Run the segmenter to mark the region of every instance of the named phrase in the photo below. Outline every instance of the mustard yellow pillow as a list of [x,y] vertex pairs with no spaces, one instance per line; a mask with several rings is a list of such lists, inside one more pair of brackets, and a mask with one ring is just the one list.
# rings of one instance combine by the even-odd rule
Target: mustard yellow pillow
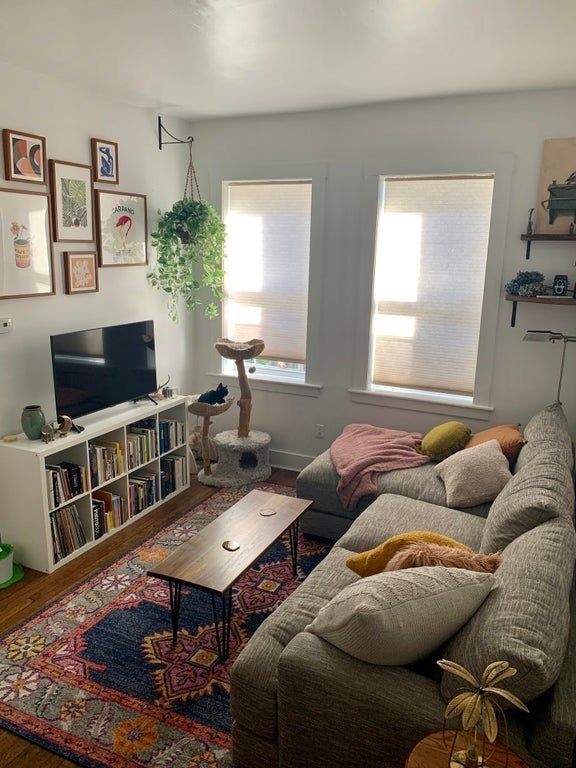
[[423,438],[418,449],[422,453],[427,455],[435,461],[441,461],[465,447],[470,439],[471,433],[471,429],[459,421],[451,421],[438,425],[429,431]]
[[383,571],[390,560],[399,550],[408,545],[417,542],[426,542],[445,546],[461,548],[473,553],[469,547],[450,538],[434,532],[422,531],[413,531],[393,536],[373,549],[365,552],[355,554],[349,557],[346,563],[349,568],[362,577],[374,575]]

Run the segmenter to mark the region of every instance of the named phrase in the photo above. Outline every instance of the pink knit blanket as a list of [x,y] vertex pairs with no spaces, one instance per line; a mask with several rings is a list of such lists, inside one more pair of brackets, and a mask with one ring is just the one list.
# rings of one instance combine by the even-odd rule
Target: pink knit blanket
[[346,509],[353,509],[361,496],[377,493],[377,479],[379,474],[388,471],[419,466],[431,461],[428,457],[417,452],[416,445],[423,439],[420,434],[372,426],[365,424],[349,424],[332,444],[330,450],[333,463],[340,478],[337,489],[341,501]]

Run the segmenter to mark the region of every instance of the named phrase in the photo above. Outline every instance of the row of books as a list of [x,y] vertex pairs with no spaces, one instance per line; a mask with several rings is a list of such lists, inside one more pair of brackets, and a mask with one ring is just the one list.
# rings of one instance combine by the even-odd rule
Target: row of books
[[133,424],[129,426],[127,436],[128,466],[130,470],[148,462],[157,457],[156,424],[154,419],[146,419]]
[[119,442],[99,440],[94,440],[89,442],[89,453],[90,475],[92,487],[96,487],[120,474],[124,473],[124,462],[121,447]]
[[88,475],[87,468],[70,462],[63,462],[54,465],[46,464],[45,467],[49,508],[53,510],[76,496],[83,493],[88,490]]
[[160,453],[164,453],[172,449],[185,443],[186,439],[185,427],[184,423],[174,420],[167,419],[159,421],[159,437]]
[[162,458],[160,462],[161,468],[161,473],[160,480],[162,497],[164,498],[184,486],[186,482],[186,460],[184,456],[175,455]]
[[92,514],[95,539],[99,539],[103,535],[113,529],[120,526],[128,520],[130,516],[128,508],[125,499],[118,495],[111,492],[102,490],[93,492],[92,499]]
[[50,521],[52,538],[54,561],[56,563],[87,543],[86,535],[79,516],[78,511],[75,505],[71,505],[50,513]]
[[128,504],[130,517],[140,513],[146,508],[155,504],[158,499],[157,476],[152,470],[141,470],[129,477],[129,495]]

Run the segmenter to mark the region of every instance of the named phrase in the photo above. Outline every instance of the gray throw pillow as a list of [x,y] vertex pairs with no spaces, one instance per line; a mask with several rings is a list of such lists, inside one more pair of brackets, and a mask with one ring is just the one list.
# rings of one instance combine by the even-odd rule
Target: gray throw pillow
[[572,518],[574,513],[574,486],[570,467],[562,460],[563,450],[560,446],[543,449],[516,473],[491,506],[483,533],[480,549],[483,553],[499,552],[519,536],[546,521],[558,517]]
[[[495,574],[495,586],[479,609],[443,650],[443,657],[462,665],[476,675],[481,675],[486,666],[493,661],[504,660],[519,671],[516,675],[506,680],[506,687],[523,701],[528,702],[542,694],[554,684],[561,669],[568,637],[570,617],[569,601],[576,550],[576,535],[572,522],[562,518],[556,518],[540,525],[519,537],[503,550],[501,563]],[[456,677],[445,673],[442,682],[442,692],[447,701],[452,697],[462,682]]]
[[459,451],[435,466],[435,471],[443,480],[446,488],[447,506],[454,508],[466,508],[493,501],[512,477],[508,460],[503,453],[498,440],[490,440],[475,446]]
[[494,582],[493,574],[437,566],[415,568],[383,573],[364,578],[345,588],[321,609],[317,617],[306,629],[347,653],[366,662],[379,665],[403,665],[415,662],[428,655],[466,623],[486,598]]

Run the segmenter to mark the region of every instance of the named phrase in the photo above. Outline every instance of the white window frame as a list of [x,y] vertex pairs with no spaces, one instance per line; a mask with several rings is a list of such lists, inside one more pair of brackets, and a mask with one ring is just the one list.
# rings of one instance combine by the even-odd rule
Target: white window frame
[[[491,403],[495,346],[500,303],[503,266],[514,158],[511,154],[459,156],[453,155],[443,157],[435,153],[431,146],[425,155],[418,153],[396,156],[389,162],[374,163],[364,167],[364,207],[363,238],[357,284],[354,369],[351,373],[352,386],[349,390],[350,397],[355,402],[456,416],[488,420],[493,409]],[[372,320],[375,311],[374,286],[378,216],[382,202],[383,178],[398,176],[454,176],[472,174],[494,175],[494,188],[477,360],[474,393],[471,397],[390,386],[371,385],[371,361],[373,347]]]
[[[305,374],[293,374],[289,371],[257,368],[256,374],[250,375],[251,388],[316,397],[321,394],[322,348],[320,334],[323,305],[324,233],[324,218],[327,176],[327,165],[323,163],[313,164],[248,165],[236,164],[213,169],[211,176],[211,189],[220,193],[214,203],[223,216],[223,203],[228,183],[244,181],[265,182],[306,180],[312,183],[311,224],[309,270]],[[211,378],[233,383],[238,377],[225,368],[219,355],[215,351],[211,358]]]

